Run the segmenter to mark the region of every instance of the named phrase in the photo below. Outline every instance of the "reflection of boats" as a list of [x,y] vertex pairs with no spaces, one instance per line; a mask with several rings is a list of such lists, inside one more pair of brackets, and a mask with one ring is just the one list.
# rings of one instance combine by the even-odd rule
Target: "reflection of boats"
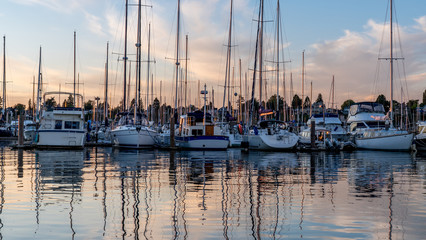
[[247,136],[247,140],[249,144],[249,149],[258,150],[291,150],[295,147],[298,142],[299,137],[296,134],[292,133],[285,129],[285,123],[281,121],[271,120],[267,120],[259,122],[259,128],[255,127],[249,131],[249,133]]
[[413,134],[403,130],[399,130],[393,127],[384,113],[385,112],[382,104],[371,102],[360,102],[350,107],[349,117],[347,121],[350,126],[350,132],[355,135],[355,142],[358,148],[378,150],[409,150],[412,144]]
[[426,121],[421,121],[423,122],[418,122],[417,127],[417,134],[414,139],[414,144],[416,145],[416,149],[419,151],[426,151]]
[[[68,107],[58,107],[50,108],[46,105],[40,121],[40,126],[37,132],[38,134],[37,145],[38,147],[83,148],[85,143],[85,138],[86,132],[84,126],[84,114],[82,108]],[[72,93],[60,92],[47,92],[43,96],[55,94],[63,94],[72,95]],[[82,98],[81,94],[74,94],[77,96]]]

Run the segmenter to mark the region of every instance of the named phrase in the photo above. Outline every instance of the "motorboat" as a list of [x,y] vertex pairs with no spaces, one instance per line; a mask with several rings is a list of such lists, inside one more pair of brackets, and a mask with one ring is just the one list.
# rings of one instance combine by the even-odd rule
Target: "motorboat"
[[417,150],[422,152],[426,151],[426,121],[419,121],[417,124],[417,134],[414,138],[414,143]]
[[[84,126],[84,112],[81,108],[71,107],[52,107],[44,105],[44,109],[42,112],[42,116],[40,120],[40,125],[36,137],[37,147],[42,148],[84,148],[85,143],[86,130]],[[60,94],[66,94],[71,95],[74,93],[60,92],[46,92],[43,96],[43,100],[47,95]],[[74,94],[78,96],[82,98],[81,94]]]
[[406,151],[410,150],[414,134],[404,130],[397,129],[391,125],[390,119],[385,115],[385,111],[382,104],[373,102],[361,102],[351,106],[347,122],[349,125],[349,132],[354,135],[357,148],[365,149],[378,150]]
[[180,116],[179,127],[176,131],[175,139],[178,147],[183,149],[204,150],[224,150],[228,148],[229,142],[229,137],[222,134],[221,128],[213,123],[211,119],[211,115],[200,111],[197,111]]

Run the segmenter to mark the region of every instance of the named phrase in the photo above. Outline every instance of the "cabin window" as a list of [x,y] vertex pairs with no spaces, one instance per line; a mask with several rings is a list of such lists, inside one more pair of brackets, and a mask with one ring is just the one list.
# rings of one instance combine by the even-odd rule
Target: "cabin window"
[[55,129],[62,129],[62,121],[60,120],[56,120],[55,123]]
[[79,129],[79,127],[80,123],[77,121],[65,121],[65,125],[64,128],[67,129]]

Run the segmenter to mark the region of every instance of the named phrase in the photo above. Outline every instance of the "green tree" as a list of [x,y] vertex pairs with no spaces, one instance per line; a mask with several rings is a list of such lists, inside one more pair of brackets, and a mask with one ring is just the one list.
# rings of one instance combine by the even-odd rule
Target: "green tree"
[[425,106],[426,104],[426,90],[424,90],[423,95],[422,107],[423,106]]
[[310,98],[307,96],[306,97],[303,104],[304,108],[310,108],[312,106]]
[[349,99],[345,101],[344,102],[341,106],[341,110],[343,110],[347,107],[349,107],[354,104],[356,103],[351,99]]
[[293,109],[300,108],[301,108],[302,104],[302,101],[300,97],[296,94],[295,94],[292,101],[292,107]]
[[84,103],[84,110],[88,111],[92,110],[94,105],[94,101],[92,100],[88,100],[88,101]]
[[390,108],[390,101],[387,101],[386,97],[382,94],[381,94],[377,97],[376,102],[377,103],[379,103],[383,105],[386,113],[387,112],[388,112]]
[[[266,106],[268,106],[265,108],[269,109],[276,110],[276,103],[277,95],[275,94],[271,96],[268,101]],[[279,103],[279,109],[282,109],[283,105],[283,100],[280,96]]]
[[74,100],[72,94],[70,94],[66,100],[65,99],[62,105],[64,106],[62,107],[74,107]]
[[19,103],[17,104],[13,107],[14,111],[18,113],[19,114],[24,113],[25,111],[26,106],[22,104]]
[[316,101],[314,102],[317,103],[323,103],[323,100],[322,95],[323,94],[319,93]]
[[45,104],[45,107],[50,108],[52,108],[57,106],[57,103],[54,97],[50,97],[52,98],[47,99],[44,104]]

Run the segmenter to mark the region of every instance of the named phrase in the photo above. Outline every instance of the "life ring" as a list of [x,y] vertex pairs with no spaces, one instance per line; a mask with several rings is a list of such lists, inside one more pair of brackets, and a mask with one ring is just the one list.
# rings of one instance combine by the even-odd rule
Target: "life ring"
[[240,124],[239,123],[238,128],[239,134],[242,135],[243,133],[243,126]]

